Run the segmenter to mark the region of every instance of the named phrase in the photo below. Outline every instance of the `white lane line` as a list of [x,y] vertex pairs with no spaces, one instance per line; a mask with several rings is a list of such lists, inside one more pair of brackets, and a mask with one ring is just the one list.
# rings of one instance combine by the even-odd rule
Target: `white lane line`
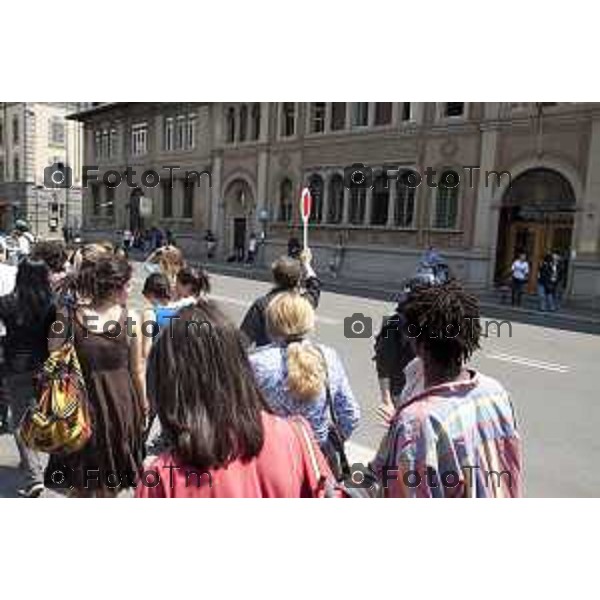
[[[210,298],[214,300],[238,306],[245,307],[249,307],[253,301],[247,301],[236,298],[214,294],[210,294]],[[335,319],[329,317],[321,316],[317,314],[316,321],[327,325],[341,325],[342,321]]]
[[542,361],[503,353],[488,353],[490,354],[485,354],[486,358],[507,362],[514,364],[565,374],[569,372],[570,368],[569,366]]

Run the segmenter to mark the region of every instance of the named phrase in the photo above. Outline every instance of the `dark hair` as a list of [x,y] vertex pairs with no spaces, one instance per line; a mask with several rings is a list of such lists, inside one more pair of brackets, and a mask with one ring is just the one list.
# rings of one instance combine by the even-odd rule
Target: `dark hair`
[[87,298],[97,303],[108,299],[114,294],[123,288],[131,278],[132,272],[132,268],[126,258],[109,254],[97,256],[93,261],[84,261],[78,274],[76,285],[77,291],[82,297]]
[[433,361],[449,373],[456,373],[479,346],[481,332],[479,304],[478,299],[467,291],[454,279],[440,285],[415,287],[409,294],[403,308],[408,334],[416,339],[417,346],[421,345]]
[[[173,453],[185,464],[198,468],[219,468],[236,459],[248,460],[258,455],[264,443],[264,435],[261,413],[269,410],[257,384],[239,331],[212,302],[207,302],[181,311],[178,319],[173,321],[168,335],[160,335],[154,343],[149,359],[148,374],[149,393],[157,409],[164,435],[172,445]],[[192,321],[201,326],[190,327]]]
[[202,293],[210,293],[210,281],[208,275],[205,270],[201,268],[197,269],[192,267],[184,267],[177,273],[176,280],[180,285],[189,286],[193,296],[197,297]]
[[20,261],[17,272],[14,292],[19,308],[19,312],[22,316],[24,321],[29,322],[45,318],[53,302],[53,298],[50,286],[49,277],[50,272],[48,266],[44,261],[25,258]]
[[171,296],[171,287],[168,278],[162,273],[153,273],[146,278],[142,293],[145,296],[150,295],[159,299],[166,300],[170,300]]
[[43,241],[35,244],[31,256],[32,260],[37,260],[45,262],[48,266],[51,272],[58,273],[64,270],[68,256],[65,247],[62,243],[58,242]]
[[298,259],[282,256],[273,263],[272,268],[272,273],[274,281],[278,287],[288,290],[294,289],[299,285],[302,274],[301,264]]

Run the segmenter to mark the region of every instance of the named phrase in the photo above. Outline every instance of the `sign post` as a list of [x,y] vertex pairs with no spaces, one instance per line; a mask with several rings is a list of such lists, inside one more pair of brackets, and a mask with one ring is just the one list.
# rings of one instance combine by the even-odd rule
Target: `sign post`
[[305,251],[308,247],[308,225],[310,217],[312,206],[312,198],[309,187],[305,187],[302,191],[301,197],[300,208],[303,224],[303,244]]

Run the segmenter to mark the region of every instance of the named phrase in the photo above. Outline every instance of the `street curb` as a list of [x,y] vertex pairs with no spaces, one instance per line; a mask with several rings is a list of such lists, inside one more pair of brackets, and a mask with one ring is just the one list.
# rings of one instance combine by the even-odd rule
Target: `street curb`
[[[580,332],[600,334],[600,317],[577,314],[572,312],[544,313],[533,309],[516,307],[500,302],[490,302],[480,296],[480,307],[485,317],[500,318],[530,324],[563,329],[568,329]],[[330,276],[320,277],[325,291],[346,295],[354,295],[394,303],[399,291],[395,289],[378,287],[366,282],[350,281],[342,279],[336,280]],[[220,263],[204,263],[203,266],[210,272],[221,275],[261,281],[271,281],[271,275],[269,270],[264,267],[228,265]]]

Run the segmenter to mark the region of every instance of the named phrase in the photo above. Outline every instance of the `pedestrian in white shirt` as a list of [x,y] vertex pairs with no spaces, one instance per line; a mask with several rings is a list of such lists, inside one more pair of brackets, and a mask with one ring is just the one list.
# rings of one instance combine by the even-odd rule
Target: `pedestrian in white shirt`
[[525,253],[520,253],[517,259],[513,263],[511,268],[512,276],[512,305],[520,306],[524,288],[529,278],[530,268]]

